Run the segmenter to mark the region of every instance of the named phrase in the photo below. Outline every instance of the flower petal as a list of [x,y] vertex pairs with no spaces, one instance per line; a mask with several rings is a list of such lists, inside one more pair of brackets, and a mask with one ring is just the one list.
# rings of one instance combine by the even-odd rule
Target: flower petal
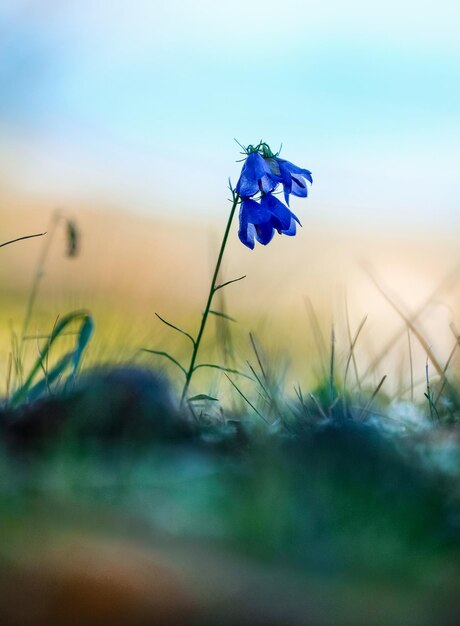
[[252,153],[247,156],[244,164],[237,184],[235,190],[241,197],[248,198],[256,194],[260,191],[267,193],[275,189],[279,182],[274,178],[268,165],[260,154],[256,153]]
[[269,194],[263,195],[260,203],[262,208],[263,208],[270,212],[271,216],[271,222],[274,228],[278,230],[288,229],[290,226],[292,213],[283,203],[270,193]]
[[310,183],[314,183],[313,182],[311,171],[303,168],[301,168],[286,160],[277,158],[278,163],[280,167],[282,166],[293,175],[297,174],[307,179]]
[[307,185],[303,181],[302,177],[292,176],[292,181],[291,194],[300,197],[307,197],[308,193]]
[[249,221],[250,217],[250,213],[251,207],[250,203],[257,205],[256,201],[248,200],[241,204],[239,216],[239,225],[238,236],[241,242],[245,245],[251,249],[254,249],[254,238],[256,234],[255,228],[253,224]]
[[254,239],[256,235],[256,230],[254,225],[249,223],[244,224],[240,223],[240,226],[238,232],[238,236],[241,242],[250,249],[254,249],[255,244]]
[[312,176],[310,171],[306,169],[300,168],[290,162],[283,159],[276,158],[280,173],[279,181],[283,184],[284,193],[286,202],[289,206],[289,195],[291,194],[302,197],[306,197],[308,193],[306,182],[302,179],[305,179],[312,183]]
[[247,198],[242,201],[241,205],[240,214],[240,220],[243,219],[247,222],[254,224],[258,224],[268,222],[271,220],[271,215],[270,211],[265,208],[255,200]]
[[271,158],[266,158],[265,161],[266,163],[269,167],[271,172],[274,177],[279,179],[281,176],[280,168],[279,159],[273,157]]
[[291,222],[289,228],[280,231],[280,234],[282,234],[290,236],[294,236],[296,233],[296,220],[294,214],[292,214]]
[[256,238],[259,243],[266,245],[271,241],[274,235],[274,229],[271,223],[263,223],[261,224],[256,224],[255,226],[256,234]]

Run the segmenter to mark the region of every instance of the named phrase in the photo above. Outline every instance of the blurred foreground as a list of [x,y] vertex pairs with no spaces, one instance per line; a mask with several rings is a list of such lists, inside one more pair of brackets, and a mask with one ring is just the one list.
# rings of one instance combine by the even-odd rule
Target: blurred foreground
[[460,504],[458,486],[460,467],[459,426],[423,425],[423,418],[414,431],[394,432],[384,423],[355,418],[291,417],[279,411],[271,428],[249,414],[229,415],[221,421],[194,417],[185,409],[178,413],[165,381],[154,380],[141,371],[124,369],[84,379],[70,396],[46,400],[0,416],[2,443],[0,491],[2,530],[0,545],[0,610],[4,623],[18,626],[103,625],[196,625],[324,626],[384,626],[388,624],[455,626],[459,613]]

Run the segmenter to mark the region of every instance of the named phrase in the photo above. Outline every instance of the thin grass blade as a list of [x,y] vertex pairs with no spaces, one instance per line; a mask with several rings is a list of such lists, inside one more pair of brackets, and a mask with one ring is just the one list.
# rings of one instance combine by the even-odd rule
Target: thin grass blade
[[180,333],[185,336],[191,341],[194,346],[195,344],[195,340],[188,332],[173,324],[168,321],[155,312],[155,314],[160,321],[164,323],[164,324]]
[[142,348],[141,351],[142,351],[160,356],[161,356],[169,360],[177,366],[182,372],[186,377],[187,372],[184,367],[173,357],[168,353],[164,351],[153,350],[153,349]]

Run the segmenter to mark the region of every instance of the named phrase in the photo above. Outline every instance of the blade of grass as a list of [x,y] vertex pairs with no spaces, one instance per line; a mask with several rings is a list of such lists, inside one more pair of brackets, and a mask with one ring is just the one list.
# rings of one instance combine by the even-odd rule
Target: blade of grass
[[16,390],[11,399],[11,406],[17,406],[26,399],[36,374],[42,369],[44,360],[46,359],[51,348],[54,343],[63,331],[71,324],[75,322],[81,323],[78,339],[75,348],[61,359],[55,367],[56,373],[54,379],[68,367],[68,365],[72,365],[72,376],[76,373],[79,364],[83,353],[91,336],[89,329],[93,329],[91,316],[87,310],[82,310],[69,313],[57,321],[48,341],[45,345],[23,384]]
[[346,363],[344,375],[344,381],[343,388],[345,393],[346,388],[346,384],[350,363],[354,363],[353,364],[355,375],[356,383],[360,392],[362,391],[360,378],[359,376],[355,354],[354,350],[359,337],[362,330],[369,316],[365,315],[358,326],[357,331],[352,339],[349,317],[348,308],[346,305],[346,320],[348,340],[350,345],[349,352]]
[[236,322],[236,319],[220,311],[210,309],[208,313],[221,318],[222,318],[228,321]]
[[258,411],[258,410],[249,400],[239,388],[231,379],[226,373],[225,375],[226,377],[235,389],[243,399],[252,409],[268,426],[269,424],[268,420]]
[[193,346],[195,346],[195,339],[186,331],[176,326],[165,319],[155,312],[156,317],[167,326],[175,330],[185,336],[191,341]]
[[184,375],[186,375],[186,371],[184,367],[173,357],[168,353],[163,351],[154,350],[154,349],[141,348],[141,351],[161,356],[169,360],[173,363],[182,371]]
[[327,348],[314,307],[309,297],[305,297],[305,302],[306,308],[313,334],[313,336],[316,346],[322,371],[323,378],[327,377],[326,367],[323,356],[327,354]]
[[302,391],[300,385],[301,384],[296,385],[298,386],[294,385],[293,388],[299,401],[304,408],[305,406],[305,405]]
[[[388,294],[380,285],[378,281],[371,271],[370,269],[367,274],[375,286],[384,298],[397,313],[405,323],[407,327],[417,339],[427,355],[439,375],[442,379],[446,379],[446,376],[440,363],[433,353],[430,345],[415,325],[411,317],[407,316]],[[446,384],[448,384],[447,379]]]
[[240,277],[232,280],[230,280],[216,286],[213,291],[214,293],[219,290],[229,285],[240,281],[247,277],[244,275]]
[[[448,273],[428,297],[408,318],[412,325],[421,315],[430,303],[434,300],[442,293],[453,285],[457,281],[460,270],[460,264],[458,264]],[[372,361],[362,376],[365,379],[375,371],[382,359],[389,351],[403,334],[408,326],[406,324],[394,334],[381,350],[379,354]],[[373,271],[372,266],[368,263],[361,263],[363,269],[369,276]]]
[[[226,294],[224,290],[220,290],[218,294],[218,310],[210,310],[210,313],[215,314],[216,334],[217,344],[220,348],[223,365],[227,367],[236,368],[236,359],[233,334],[232,329],[230,324],[226,323],[226,319],[236,321],[227,314]],[[216,312],[224,314],[222,316],[216,315]]]
[[267,383],[267,375],[264,367],[262,363],[262,360],[259,353],[258,347],[257,347],[255,338],[252,332],[250,332],[249,335],[250,341],[255,355],[261,372],[265,383]]
[[348,307],[346,307],[346,318],[348,339],[350,343],[350,348],[346,363],[342,390],[343,410],[345,415],[347,412],[347,401],[346,386],[348,373],[351,361],[354,363],[355,374],[355,378],[360,394],[362,393],[361,381],[358,372],[356,360],[354,352],[355,347],[361,332],[367,320],[367,315],[365,315],[361,321],[353,338],[352,339],[348,313]]
[[358,421],[364,419],[365,414],[369,412],[370,408],[387,377],[386,373],[380,381],[373,393],[371,397],[368,401],[358,417]]
[[331,399],[333,403],[336,395],[335,386],[335,381],[334,383],[335,373],[334,369],[335,367],[335,333],[334,326],[332,323],[331,332],[331,342],[330,357],[329,380]]
[[46,261],[54,236],[57,224],[60,218],[60,212],[54,211],[50,219],[49,227],[46,232],[50,235],[44,240],[35,271],[31,289],[28,300],[22,328],[20,336],[19,353],[19,357],[22,362],[24,336],[26,336],[38,292],[39,285],[44,274],[44,268]]
[[44,232],[42,233],[34,234],[32,235],[22,236],[18,238],[0,244],[0,248],[23,240],[44,236],[48,233]]
[[430,413],[430,417],[433,422],[435,415],[439,420],[439,415],[433,403],[431,388],[429,374],[429,361],[427,356],[426,362],[426,366],[425,370],[426,374],[426,393],[424,394],[428,401],[429,405]]
[[408,348],[409,355],[410,375],[410,388],[411,390],[410,397],[412,403],[414,400],[414,380],[413,363],[413,359],[411,341],[411,335],[410,330],[411,329],[407,328]]
[[198,394],[190,398],[188,398],[187,402],[190,403],[200,401],[219,401],[218,398],[213,397],[206,394]]
[[9,352],[8,359],[7,369],[6,382],[6,403],[8,403],[10,394],[10,389],[12,374],[13,356],[12,352]]
[[[450,327],[456,339],[456,341],[449,355],[444,368],[444,373],[446,373],[448,369],[456,351],[460,343],[460,336],[451,323]],[[440,388],[434,401],[434,407],[436,408],[440,398],[444,390],[445,386],[445,377],[441,382]]]
[[254,368],[248,360],[247,363],[250,369],[256,380],[265,394],[267,399],[269,400],[270,399],[270,395],[264,384],[257,373]]
[[194,367],[194,371],[195,371],[201,368],[207,368],[216,369],[221,371],[238,375],[246,378],[251,380],[251,377],[238,370],[233,369],[222,366],[215,364],[203,363],[205,364],[199,364]]
[[42,396],[46,392],[51,393],[51,385],[62,377],[63,373],[72,363],[72,353],[66,353],[49,371],[42,363],[43,377],[39,382],[32,386],[30,388],[27,393],[27,399],[29,402],[33,402]]
[[316,397],[315,397],[313,393],[309,393],[309,396],[315,405],[320,415],[324,420],[328,420],[329,418],[324,411]]

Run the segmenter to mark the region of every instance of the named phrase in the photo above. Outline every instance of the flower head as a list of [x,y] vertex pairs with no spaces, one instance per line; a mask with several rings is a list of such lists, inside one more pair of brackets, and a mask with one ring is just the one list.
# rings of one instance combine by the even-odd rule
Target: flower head
[[[246,157],[238,182],[235,188],[235,192],[241,199],[239,237],[243,244],[253,249],[256,241],[266,246],[273,237],[275,230],[279,233],[291,236],[296,235],[296,223],[300,224],[298,218],[273,193],[279,184],[283,186],[285,202],[288,206],[290,194],[304,198],[308,195],[307,182],[312,183],[312,176],[309,170],[301,168],[286,160],[279,158],[278,153],[274,154],[268,145],[262,141],[255,146],[251,145],[244,149]],[[253,198],[260,193],[260,202]]]
[[275,156],[267,161],[274,177],[283,185],[285,200],[288,205],[290,194],[300,197],[307,197],[308,193],[307,182],[313,183],[312,175],[310,171],[299,167],[288,161]]
[[295,235],[296,231],[296,222],[300,225],[298,218],[280,201],[270,193],[261,196],[260,203],[250,198],[244,199],[241,204],[240,213],[240,224],[238,234],[240,241],[249,248],[253,249],[256,240],[263,245],[267,245],[272,240],[275,230],[280,234],[291,236]]
[[240,177],[236,186],[235,191],[243,198],[248,198],[253,196],[260,192],[268,193],[274,190],[278,183],[277,177],[273,174],[266,160],[257,152],[251,152],[248,155],[243,166]]

